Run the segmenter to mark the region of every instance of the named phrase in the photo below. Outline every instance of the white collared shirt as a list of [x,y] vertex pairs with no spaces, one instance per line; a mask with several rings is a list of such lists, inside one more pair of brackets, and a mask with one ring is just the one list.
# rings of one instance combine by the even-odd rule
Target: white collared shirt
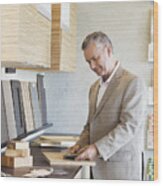
[[114,69],[112,73],[106,81],[104,83],[102,77],[100,79],[100,86],[97,98],[96,107],[97,108],[106,90],[110,82],[117,70],[120,64],[120,62],[118,61],[115,68]]

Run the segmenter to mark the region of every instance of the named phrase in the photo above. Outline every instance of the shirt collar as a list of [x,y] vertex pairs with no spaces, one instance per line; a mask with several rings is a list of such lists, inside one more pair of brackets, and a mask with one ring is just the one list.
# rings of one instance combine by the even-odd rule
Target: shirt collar
[[100,79],[100,86],[104,85],[108,85],[111,80],[116,72],[119,66],[120,66],[120,62],[118,60],[116,64],[116,65],[113,71],[106,81],[104,83],[102,77]]

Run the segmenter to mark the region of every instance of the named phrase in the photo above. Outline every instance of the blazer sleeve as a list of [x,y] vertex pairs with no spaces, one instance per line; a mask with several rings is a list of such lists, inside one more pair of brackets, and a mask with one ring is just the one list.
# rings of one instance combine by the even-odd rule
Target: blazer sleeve
[[90,143],[89,140],[89,123],[87,123],[84,127],[84,128],[81,134],[80,135],[79,142],[78,140],[76,144],[78,144],[82,147],[84,147],[84,146],[89,144]]
[[91,113],[90,108],[90,97],[92,88],[91,86],[89,93],[89,112],[87,121],[83,129],[83,130],[80,135],[79,139],[76,144],[78,144],[82,147],[84,147],[86,145],[90,144],[90,111]]
[[137,133],[142,124],[142,118],[144,117],[145,105],[145,87],[142,81],[138,78],[133,78],[130,82],[127,88],[123,97],[122,104],[122,108],[120,116],[120,119],[115,128],[105,136],[96,142],[95,144],[100,154],[106,162],[107,158],[108,159],[122,147],[128,143]]

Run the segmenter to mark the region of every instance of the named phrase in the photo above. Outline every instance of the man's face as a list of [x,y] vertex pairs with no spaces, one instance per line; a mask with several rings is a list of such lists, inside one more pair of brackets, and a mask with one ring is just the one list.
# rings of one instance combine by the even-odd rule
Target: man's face
[[84,51],[84,55],[86,60],[89,64],[91,69],[99,76],[104,76],[109,73],[109,69],[110,55],[108,50],[107,47],[101,44],[97,45],[96,43],[90,43]]

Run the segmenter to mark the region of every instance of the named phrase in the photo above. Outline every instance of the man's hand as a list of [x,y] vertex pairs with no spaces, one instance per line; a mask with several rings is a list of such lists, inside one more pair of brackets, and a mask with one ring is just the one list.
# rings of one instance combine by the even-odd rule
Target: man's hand
[[68,149],[69,152],[73,154],[76,153],[78,153],[79,149],[80,151],[81,146],[78,144],[77,144],[73,146]]
[[87,146],[83,148],[79,151],[79,154],[75,160],[95,160],[98,155],[99,154],[96,146],[94,145],[96,144],[92,144],[92,145]]

